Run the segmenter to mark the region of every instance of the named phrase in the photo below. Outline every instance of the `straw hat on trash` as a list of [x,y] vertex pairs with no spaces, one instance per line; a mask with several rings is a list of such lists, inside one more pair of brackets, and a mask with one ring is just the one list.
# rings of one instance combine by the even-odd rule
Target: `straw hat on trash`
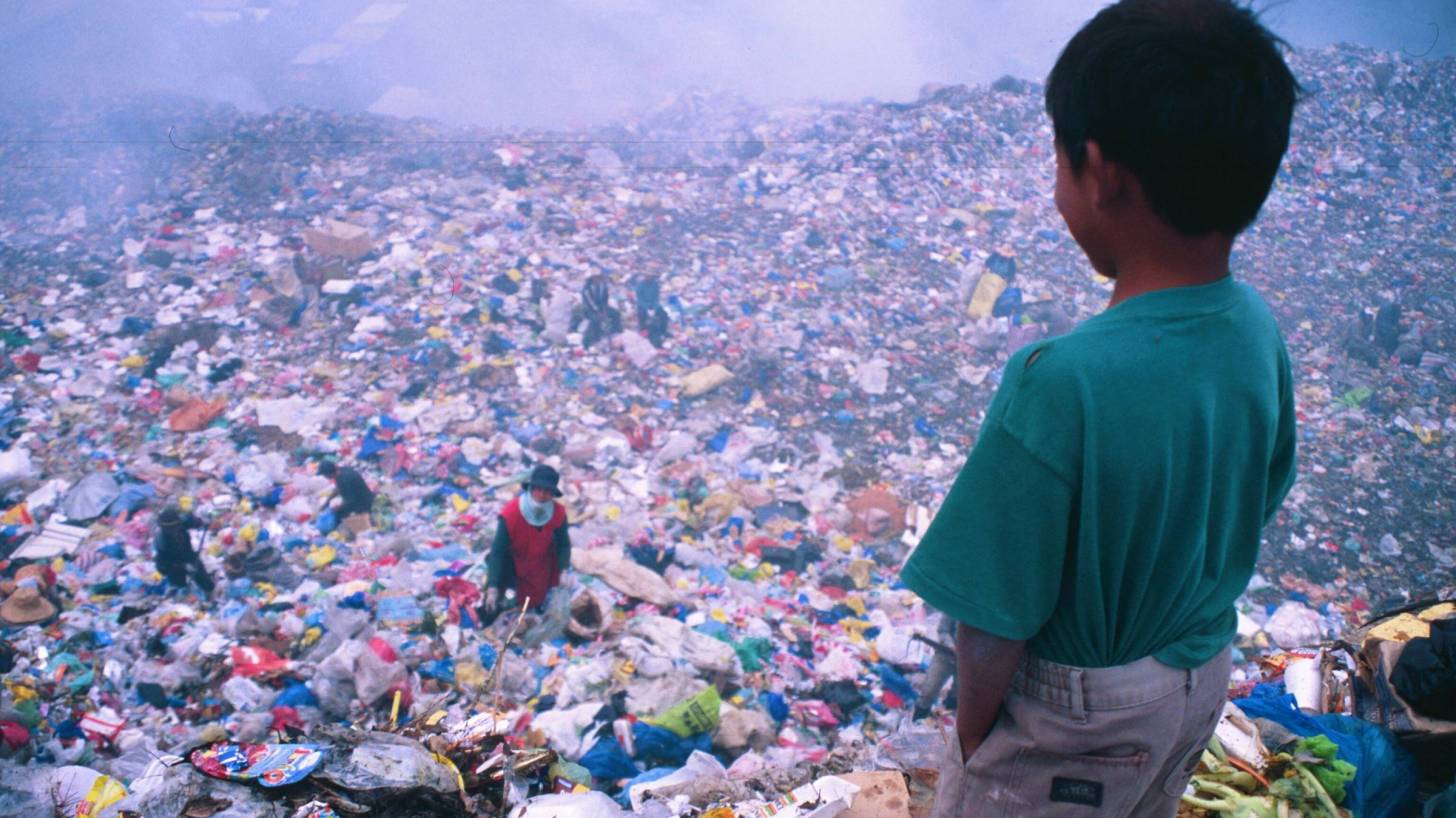
[[45,621],[56,615],[57,607],[43,596],[35,587],[22,586],[9,596],[0,607],[0,620],[9,625],[22,626]]

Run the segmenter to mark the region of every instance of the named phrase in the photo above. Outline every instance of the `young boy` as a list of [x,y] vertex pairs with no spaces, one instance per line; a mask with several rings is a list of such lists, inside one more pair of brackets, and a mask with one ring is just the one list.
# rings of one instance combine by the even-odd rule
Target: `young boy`
[[1056,206],[1095,270],[1116,281],[1108,309],[1063,336],[1027,346],[1012,356],[968,460],[902,577],[926,602],[957,620],[958,738],[938,793],[935,815],[1171,816],[1225,701],[1236,618],[1233,605],[1254,571],[1262,529],[1294,481],[1294,412],[1288,356],[1273,317],[1256,293],[1228,276],[1233,239],[1256,218],[1286,149],[1298,85],[1282,59],[1279,41],[1250,12],[1228,0],[1123,0],[1101,11],[1068,43],[1048,78],[1046,95],[1057,155]]

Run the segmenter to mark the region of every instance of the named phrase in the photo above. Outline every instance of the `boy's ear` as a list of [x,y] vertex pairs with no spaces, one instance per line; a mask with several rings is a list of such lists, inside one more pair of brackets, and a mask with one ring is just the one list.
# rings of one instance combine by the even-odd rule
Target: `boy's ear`
[[1085,144],[1086,163],[1083,170],[1092,185],[1091,190],[1094,205],[1100,208],[1117,203],[1129,193],[1128,172],[1121,164],[1104,156],[1098,142],[1089,138]]

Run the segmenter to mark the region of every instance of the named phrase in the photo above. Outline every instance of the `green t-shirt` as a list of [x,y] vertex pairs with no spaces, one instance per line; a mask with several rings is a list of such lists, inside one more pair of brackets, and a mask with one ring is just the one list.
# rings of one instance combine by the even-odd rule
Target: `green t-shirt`
[[903,580],[929,604],[969,626],[1009,639],[1026,639],[1029,652],[1045,660],[1086,667],[1116,666],[1150,656],[1177,668],[1197,667],[1231,642],[1237,622],[1233,605],[1253,573],[1263,526],[1286,495],[1294,479],[1295,425],[1290,366],[1282,339],[1269,309],[1252,289],[1227,277],[1207,285],[1167,289],[1136,296],[1082,323],[1069,334],[1030,345],[1011,356],[972,452],[929,529],[903,570]]

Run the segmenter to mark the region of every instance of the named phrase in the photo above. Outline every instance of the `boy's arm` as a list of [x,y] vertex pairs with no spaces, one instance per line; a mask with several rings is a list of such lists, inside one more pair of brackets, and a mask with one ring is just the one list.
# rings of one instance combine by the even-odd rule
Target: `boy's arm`
[[957,699],[956,726],[963,759],[969,759],[992,728],[1024,651],[1025,640],[1008,640],[960,623],[956,629]]

